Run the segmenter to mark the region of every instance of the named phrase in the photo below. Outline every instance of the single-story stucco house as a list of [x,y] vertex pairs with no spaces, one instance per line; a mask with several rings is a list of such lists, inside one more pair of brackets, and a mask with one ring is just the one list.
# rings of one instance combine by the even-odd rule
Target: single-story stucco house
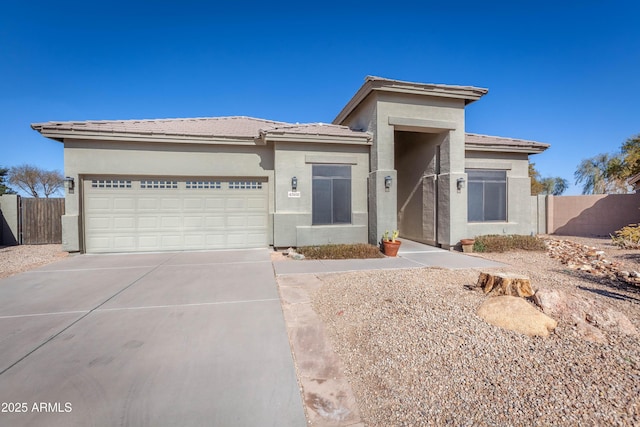
[[483,97],[488,89],[466,86],[414,83],[369,76],[332,123],[293,124],[247,117],[228,117],[110,121],[52,122],[31,124],[42,135],[63,143],[66,184],[66,212],[62,219],[64,250],[93,253],[299,246],[334,243],[379,242],[384,231],[398,229],[401,237],[449,249],[462,239],[489,233],[535,234],[528,170],[528,155],[543,152],[549,145],[537,142],[465,133],[465,106]]

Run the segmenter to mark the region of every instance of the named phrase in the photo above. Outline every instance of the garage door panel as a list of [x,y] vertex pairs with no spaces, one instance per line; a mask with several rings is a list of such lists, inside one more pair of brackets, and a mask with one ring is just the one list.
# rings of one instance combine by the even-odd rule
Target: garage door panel
[[181,209],[181,200],[177,198],[163,198],[161,199],[160,208],[162,210],[175,210],[177,211]]
[[216,249],[225,248],[226,242],[226,237],[225,233],[210,233],[206,234],[206,247]]
[[218,216],[206,216],[205,219],[205,227],[208,228],[224,228],[225,226],[225,218],[222,214]]
[[126,179],[113,180],[106,178],[92,186],[92,180],[84,180],[84,212],[85,248],[87,252],[148,251],[258,247],[267,245],[268,212],[267,183],[258,181],[238,181],[230,182],[213,178],[199,181],[181,181],[161,178],[144,180]]
[[86,207],[87,211],[91,212],[93,211],[110,210],[111,206],[111,199],[104,197],[89,197],[86,201]]
[[113,220],[113,227],[119,231],[135,231],[136,227],[135,225],[136,223],[135,217],[131,216],[132,217],[115,217]]
[[247,209],[265,211],[267,208],[267,201],[265,198],[255,197],[249,197],[251,198],[247,198]]
[[247,218],[242,216],[231,216],[227,218],[227,226],[230,228],[242,228],[246,226],[247,224]]
[[161,248],[169,250],[178,249],[183,249],[183,238],[181,234],[174,234],[164,233],[160,236],[161,242]]
[[131,197],[123,198],[117,197],[113,197],[113,210],[117,212],[120,211],[134,211],[136,203],[135,204],[135,199]]
[[233,233],[228,233],[228,237],[227,240],[229,247],[241,247],[245,245],[246,243],[246,234],[244,233],[235,233],[231,232]]
[[205,209],[204,208],[204,202],[206,201],[201,198],[186,198],[183,202],[183,209],[186,211],[191,211],[191,210],[200,212]]
[[185,246],[186,246],[192,249],[201,249],[205,248],[205,237],[201,234],[184,234],[184,240]]
[[207,197],[206,199],[206,203],[205,208],[207,211],[224,210],[225,206],[225,201],[224,197]]
[[185,216],[183,219],[184,228],[186,229],[190,229],[195,228],[201,229],[203,228],[205,224],[204,217],[202,216]]
[[225,208],[230,211],[239,210],[243,211],[242,210],[246,209],[246,207],[247,201],[245,197],[231,197],[226,200]]
[[92,229],[99,230],[105,230],[105,231],[113,229],[112,223],[112,219],[108,217],[93,217],[88,220],[87,223]]
[[158,229],[159,227],[159,218],[155,216],[142,216],[138,217],[138,228],[142,230],[146,229],[147,230]]
[[171,229],[181,229],[182,227],[182,217],[174,216],[162,216],[164,217],[161,217],[160,225],[161,223],[161,228],[166,230]]
[[160,235],[139,235],[137,239],[137,246],[140,250],[144,250],[148,251],[157,250],[160,246]]
[[132,236],[117,236],[113,238],[113,245],[116,250],[121,251],[129,251],[134,250],[135,246],[135,238]]
[[101,252],[110,250],[112,246],[111,242],[112,238],[104,236],[106,237],[90,237],[86,239],[86,243],[88,247],[94,248],[96,252]]
[[266,240],[266,233],[262,232],[258,233],[247,233],[247,244],[252,245],[258,245],[260,241],[261,242],[265,240]]
[[138,210],[147,210],[156,211],[159,207],[159,200],[158,200],[154,198],[145,198],[147,197],[138,199]]

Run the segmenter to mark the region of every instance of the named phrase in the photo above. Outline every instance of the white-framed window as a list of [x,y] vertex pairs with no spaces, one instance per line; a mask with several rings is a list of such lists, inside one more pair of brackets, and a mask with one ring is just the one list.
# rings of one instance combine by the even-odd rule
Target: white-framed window
[[221,189],[221,182],[219,181],[186,181],[186,189]]
[[91,180],[91,188],[103,188],[107,189],[120,188],[124,189],[132,187],[132,180],[116,180],[109,179],[105,180]]
[[229,189],[262,189],[262,182],[260,181],[230,181],[228,185],[229,185]]
[[321,165],[317,164],[312,166],[312,224],[317,225],[340,224],[350,224],[352,219],[352,214],[351,203],[352,199],[351,190],[351,165]]
[[140,180],[140,189],[177,189],[178,185],[177,181],[161,180]]
[[466,171],[468,178],[468,222],[502,222],[507,221],[507,174],[505,170],[486,170],[472,169]]

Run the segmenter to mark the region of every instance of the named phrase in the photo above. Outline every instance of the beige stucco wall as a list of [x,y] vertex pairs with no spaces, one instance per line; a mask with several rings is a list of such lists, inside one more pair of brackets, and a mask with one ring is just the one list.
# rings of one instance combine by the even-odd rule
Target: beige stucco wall
[[[369,169],[369,146],[326,144],[292,143],[276,143],[274,156],[276,173],[274,189],[275,193],[274,216],[274,247],[302,246],[335,243],[367,243],[368,222],[367,205],[367,181]],[[352,180],[352,224],[312,226],[312,168],[313,164],[343,164],[351,166]],[[291,179],[297,177],[299,198],[288,197],[291,188]]]
[[[517,234],[526,235],[538,233],[538,223],[534,221],[532,212],[537,210],[537,201],[531,197],[530,184],[530,179],[528,175],[528,155],[524,153],[510,153],[470,151],[466,152],[465,169],[491,169],[507,171],[507,222],[472,222],[467,225],[468,238],[489,234]],[[468,186],[466,184],[463,192],[466,198]]]
[[592,237],[607,237],[624,226],[640,222],[640,194],[587,195],[575,196],[548,196],[547,201],[547,232],[551,234]]
[[[369,184],[369,242],[377,243],[385,230],[398,229],[398,209],[397,167],[395,163],[394,135],[395,131],[405,131],[431,133],[446,133],[446,137],[442,139],[440,166],[440,174],[438,182],[438,244],[448,248],[466,235],[466,199],[455,190],[456,180],[464,176],[464,113],[465,101],[461,99],[453,99],[419,95],[373,91],[366,100],[345,119],[343,123],[353,128],[367,126],[366,130],[372,132],[374,143],[371,154],[371,168]],[[395,183],[389,192],[384,190],[384,178],[389,175]]]
[[19,207],[18,196],[5,194],[6,195],[0,195],[0,245],[18,245],[20,240],[18,222],[19,224]]
[[[207,145],[125,142],[71,141],[64,144],[65,175],[75,179],[75,187],[73,192],[66,191],[66,212],[62,219],[63,225],[63,248],[68,251],[78,251],[82,249],[82,227],[81,202],[82,180],[92,176],[141,176],[202,177],[257,177],[266,178],[270,184],[274,181],[274,164],[273,147],[261,145],[250,146]],[[271,224],[274,207],[273,202],[273,186],[269,184],[269,220]],[[274,236],[269,236],[271,242]]]

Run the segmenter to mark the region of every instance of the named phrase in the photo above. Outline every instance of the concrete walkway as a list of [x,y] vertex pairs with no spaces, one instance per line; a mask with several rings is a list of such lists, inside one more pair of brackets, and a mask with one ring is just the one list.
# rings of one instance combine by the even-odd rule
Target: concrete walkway
[[273,261],[277,278],[287,330],[296,362],[299,381],[301,385],[308,418],[312,425],[338,427],[364,427],[354,393],[345,375],[342,363],[333,350],[323,323],[313,309],[310,295],[324,284],[315,274],[364,270],[397,269],[432,267],[442,267],[452,269],[499,267],[504,265],[477,257],[444,250],[412,241],[404,240],[398,257],[360,260],[339,260]]
[[309,260],[294,262],[273,262],[276,275],[307,274],[314,274],[366,270],[397,269],[437,267],[452,269],[503,267],[503,264],[491,261],[475,256],[467,255],[457,252],[445,250],[413,241],[403,240],[397,258],[386,258],[355,260]]

